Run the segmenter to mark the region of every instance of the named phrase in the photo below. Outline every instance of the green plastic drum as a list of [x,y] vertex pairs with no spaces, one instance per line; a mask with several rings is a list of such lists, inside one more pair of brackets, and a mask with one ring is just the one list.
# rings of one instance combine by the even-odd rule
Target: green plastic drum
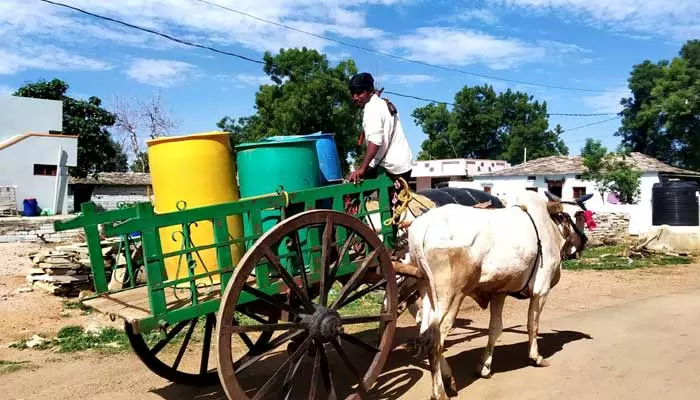
[[236,155],[241,198],[257,196],[265,194],[274,193],[280,185],[289,192],[317,187],[319,183],[319,162],[314,139],[308,139],[296,137],[291,137],[287,139],[281,138],[275,141],[244,143],[236,146]]
[[[236,160],[241,198],[251,197],[275,193],[281,185],[287,193],[320,186],[320,172],[315,140],[310,138],[296,137],[281,137],[277,140],[239,144],[236,148]],[[262,215],[262,231],[266,232],[280,222],[280,210],[263,210]],[[247,237],[253,234],[252,225],[247,217],[244,217],[244,232]],[[287,209],[287,217],[299,212],[303,211],[303,207]],[[300,232],[300,240],[305,243],[306,237],[305,232]],[[285,253],[285,249],[280,249],[280,255]],[[248,249],[253,243],[246,243]]]

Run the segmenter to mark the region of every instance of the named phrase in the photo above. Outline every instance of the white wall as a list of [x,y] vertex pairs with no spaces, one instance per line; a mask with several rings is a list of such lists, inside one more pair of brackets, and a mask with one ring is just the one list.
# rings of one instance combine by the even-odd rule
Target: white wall
[[47,133],[50,131],[62,131],[63,113],[63,105],[62,101],[27,98],[8,95],[0,95],[0,142],[4,141],[14,136],[31,132]]
[[[613,212],[630,214],[630,234],[640,234],[646,232],[652,227],[652,186],[660,181],[657,172],[644,172],[640,179],[640,195],[637,204],[607,204],[607,192],[604,199],[600,196],[593,182],[577,179],[576,174],[556,175],[549,176],[549,179],[557,179],[566,178],[562,190],[562,200],[573,200],[573,187],[586,187],[586,192],[595,195],[586,204],[587,208],[595,212]],[[493,177],[475,176],[472,182],[453,181],[448,184],[452,187],[465,187],[483,190],[485,186],[491,186],[491,194],[505,200],[508,205],[514,205],[519,193],[527,188],[536,187],[543,196],[548,187],[545,181],[545,176],[537,175],[535,180],[528,180],[526,176],[499,176]]]
[[417,161],[413,163],[412,170],[412,177],[432,177],[455,176],[466,176],[466,159],[455,159],[451,160],[439,160]]
[[422,161],[414,161],[412,168],[412,177],[438,177],[461,176],[471,176],[483,173],[494,172],[511,166],[510,164],[502,160],[470,159],[461,158],[461,159],[428,160]]
[[[50,208],[56,213],[65,212],[66,208],[68,172],[66,167],[76,166],[77,158],[77,137],[54,135],[49,136],[30,136],[21,140],[14,144],[0,150],[0,186],[10,186],[15,185],[17,189],[17,207],[20,212],[23,208],[23,199],[28,198],[36,198],[40,208]],[[62,160],[65,168],[58,168],[57,176],[34,176],[34,164],[58,165],[59,159],[59,149],[62,145],[63,149]],[[59,209],[54,208],[53,202],[57,187],[58,178]]]
[[[113,210],[118,208],[119,203],[124,202],[124,203],[147,202],[151,201],[149,194],[153,197],[152,192],[147,186],[129,185],[96,185],[93,190],[90,201],[96,204],[97,207],[106,210]],[[81,211],[79,210],[74,210],[74,195],[69,193],[66,212],[71,213]]]

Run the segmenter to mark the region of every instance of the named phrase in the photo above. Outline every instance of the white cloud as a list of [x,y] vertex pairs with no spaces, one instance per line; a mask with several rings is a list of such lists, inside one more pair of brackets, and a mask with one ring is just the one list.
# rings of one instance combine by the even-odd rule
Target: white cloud
[[590,112],[603,113],[614,113],[621,111],[622,107],[620,104],[620,99],[632,96],[628,88],[624,86],[619,86],[610,89],[604,93],[596,95],[588,96],[583,98],[584,105],[592,111]]
[[[256,51],[265,50],[275,51],[282,47],[305,46],[322,50],[333,43],[283,28],[217,7],[192,0],[124,0],[116,2],[96,2],[92,0],[72,0],[70,4],[98,14],[108,15],[134,24],[201,41],[229,45],[235,43]],[[270,0],[263,2],[256,0],[211,0],[214,3],[265,19],[284,24],[319,35],[337,34],[344,37],[361,39],[372,38],[382,34],[381,30],[368,27],[366,19],[366,6],[371,5],[388,6],[413,0]],[[164,39],[130,30],[115,24],[94,19],[64,8],[43,4],[25,5],[22,0],[4,0],[0,8],[0,33],[14,31],[16,35],[31,34],[48,36],[52,35],[64,39],[77,40],[85,36],[104,39],[130,45],[166,43]]]
[[643,0],[618,0],[614,1],[606,0],[488,0],[493,5],[503,5],[526,10],[539,14],[546,15],[555,13],[575,17],[576,21],[599,27],[603,27],[614,30],[628,30],[668,35],[680,39],[694,38],[700,31],[697,21],[700,19],[700,3],[696,0]]
[[478,21],[490,25],[495,24],[499,22],[499,17],[492,11],[483,7],[482,9],[474,9],[466,10],[455,16],[454,19],[458,20],[467,21]]
[[439,27],[421,27],[414,33],[380,41],[380,46],[390,51],[401,51],[410,59],[449,65],[464,65],[482,63],[493,69],[505,69],[529,62],[546,62],[557,61],[564,55],[588,51],[574,45],[550,41],[544,41],[529,43],[518,39],[506,38],[501,38],[472,30],[467,30]]
[[131,65],[125,72],[128,76],[137,81],[144,84],[161,87],[168,87],[184,81],[197,69],[194,65],[184,62],[173,60],[145,59],[135,59]]
[[256,88],[261,85],[269,84],[273,84],[269,76],[265,75],[249,74],[245,73],[241,73],[235,75],[231,77],[227,76],[222,76],[220,77],[226,80],[231,80],[235,82],[237,87],[254,87]]
[[55,46],[26,42],[19,48],[12,46],[6,49],[0,49],[0,74],[12,74],[29,69],[60,71],[72,70],[91,71],[98,71],[112,69],[111,64],[91,58],[68,52]]
[[15,89],[12,88],[6,85],[0,85],[0,95],[9,95],[15,92]]
[[386,74],[375,77],[375,80],[378,85],[389,85],[398,84],[408,86],[412,86],[416,84],[431,82],[434,82],[438,80],[435,76],[430,75],[418,74]]

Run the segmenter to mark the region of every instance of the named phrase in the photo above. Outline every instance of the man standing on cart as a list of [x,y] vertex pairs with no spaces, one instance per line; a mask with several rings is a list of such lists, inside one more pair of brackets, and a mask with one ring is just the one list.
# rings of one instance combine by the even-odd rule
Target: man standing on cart
[[382,171],[396,183],[389,193],[393,208],[397,201],[398,178],[403,178],[407,183],[411,175],[413,155],[402,128],[398,113],[393,104],[386,99],[380,98],[374,86],[374,81],[372,75],[368,73],[360,73],[353,76],[349,82],[349,89],[354,103],[359,107],[363,107],[363,131],[360,138],[361,144],[366,145],[366,151],[363,161],[357,169],[349,174],[347,180],[353,183],[357,183],[364,178],[376,178]]

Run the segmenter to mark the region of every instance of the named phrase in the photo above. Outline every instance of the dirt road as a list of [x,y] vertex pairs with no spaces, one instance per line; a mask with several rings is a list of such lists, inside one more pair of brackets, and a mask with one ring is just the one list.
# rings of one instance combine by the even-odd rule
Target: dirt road
[[[549,368],[538,369],[527,366],[527,352],[525,328],[527,302],[508,299],[503,322],[506,329],[497,346],[494,357],[494,374],[491,380],[474,380],[472,372],[485,344],[488,313],[467,302],[460,315],[457,326],[448,339],[448,359],[458,376],[459,398],[502,399],[512,398],[525,399],[645,399],[649,398],[688,399],[700,398],[700,345],[696,332],[700,322],[700,264],[658,267],[627,271],[565,271],[561,281],[550,297],[542,317],[540,349],[553,365]],[[8,349],[7,343],[39,332],[49,336],[65,324],[110,323],[96,315],[82,316],[79,310],[65,310],[61,299],[39,292],[15,293],[23,283],[19,277],[0,275],[0,290],[6,297],[0,301],[0,361],[28,362],[17,370],[0,374],[0,398],[21,400],[90,398],[108,400],[129,399],[204,400],[225,399],[219,386],[195,389],[169,383],[150,372],[132,353],[104,356],[89,352],[62,354],[50,351]],[[428,364],[415,358],[400,348],[393,352],[375,389],[377,397],[384,399],[425,399],[430,394]],[[399,344],[415,335],[410,317],[406,317],[396,337]]]

